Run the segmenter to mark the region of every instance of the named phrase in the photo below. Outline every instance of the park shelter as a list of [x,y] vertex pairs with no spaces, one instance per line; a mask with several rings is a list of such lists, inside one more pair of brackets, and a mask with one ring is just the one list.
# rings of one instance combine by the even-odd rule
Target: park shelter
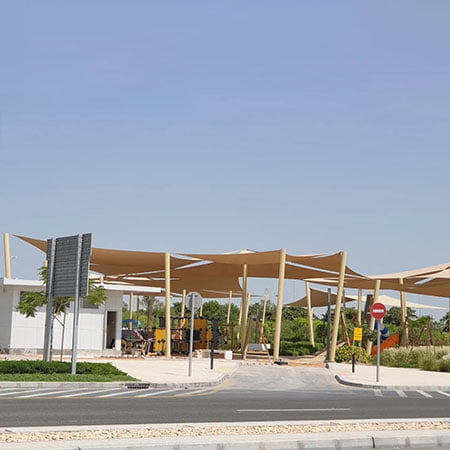
[[[137,276],[144,279],[133,279],[133,284],[151,287],[161,287],[165,293],[165,305],[167,353],[170,354],[170,297],[173,290],[178,293],[197,287],[200,292],[223,295],[236,289],[242,294],[241,311],[241,336],[245,335],[248,317],[249,299],[247,285],[248,277],[278,278],[278,291],[274,345],[274,357],[278,359],[281,330],[281,315],[283,304],[285,278],[300,280],[313,277],[336,277],[338,281],[338,296],[342,296],[344,275],[351,278],[361,276],[346,266],[347,252],[341,252],[329,255],[320,254],[306,255],[288,255],[285,249],[260,252],[245,250],[237,253],[219,254],[210,254],[180,253],[174,256],[167,252],[136,252],[132,251],[92,248],[91,270],[103,275],[106,282],[126,282]],[[47,244],[45,240],[21,236],[16,236],[45,252]],[[332,349],[336,347],[338,322],[333,326]],[[312,324],[312,311],[309,307],[309,317]],[[243,279],[243,286],[239,286],[239,278]]]

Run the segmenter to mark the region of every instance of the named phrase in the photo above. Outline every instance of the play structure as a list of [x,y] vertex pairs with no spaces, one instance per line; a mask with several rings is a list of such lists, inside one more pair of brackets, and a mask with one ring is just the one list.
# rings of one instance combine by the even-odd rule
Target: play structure
[[[126,324],[132,323],[134,328],[130,330],[125,328],[122,331],[122,351],[124,354],[141,355],[153,355],[157,356],[166,355],[166,336],[165,317],[159,317],[159,327],[155,327],[148,331],[138,328],[138,321],[125,320]],[[189,348],[190,322],[190,318],[182,317],[176,317],[171,319],[171,343],[170,347],[172,355],[184,355],[188,354]],[[214,340],[212,321],[205,318],[194,318],[194,329],[193,338],[194,350],[200,350],[209,349],[212,341]],[[218,332],[216,338],[219,345],[225,344],[228,333],[228,326],[219,326]]]

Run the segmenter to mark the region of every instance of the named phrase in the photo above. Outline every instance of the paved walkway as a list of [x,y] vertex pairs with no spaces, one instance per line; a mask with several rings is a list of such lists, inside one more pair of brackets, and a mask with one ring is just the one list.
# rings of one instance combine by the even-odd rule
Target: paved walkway
[[357,386],[375,388],[400,389],[407,390],[420,389],[441,390],[450,391],[450,374],[447,372],[439,372],[425,371],[418,369],[406,368],[380,367],[379,378],[379,382],[376,382],[376,366],[366,365],[356,365],[354,374],[352,368],[351,364],[335,363],[328,363],[328,366],[339,382],[343,384]]
[[179,387],[188,386],[195,387],[197,386],[202,387],[213,386],[219,384],[223,381],[237,368],[239,363],[235,361],[214,360],[214,367],[212,371],[210,368],[210,360],[207,358],[192,358],[192,375],[188,377],[188,358],[157,358],[153,357],[144,359],[102,359],[102,362],[110,362],[119,369],[125,372],[144,383],[149,383],[154,387]]

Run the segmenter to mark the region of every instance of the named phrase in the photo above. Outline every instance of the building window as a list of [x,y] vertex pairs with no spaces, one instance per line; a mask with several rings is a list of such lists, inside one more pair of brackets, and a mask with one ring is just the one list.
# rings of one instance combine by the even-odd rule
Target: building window
[[89,303],[88,299],[84,298],[82,298],[80,304],[81,308],[88,309],[99,309],[99,305],[94,305],[90,303]]

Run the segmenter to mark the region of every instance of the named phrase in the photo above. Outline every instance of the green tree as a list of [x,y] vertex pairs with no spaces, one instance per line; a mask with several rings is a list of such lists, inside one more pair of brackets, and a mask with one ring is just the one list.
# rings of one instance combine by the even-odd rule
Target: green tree
[[[45,290],[37,292],[27,292],[23,293],[18,304],[17,309],[18,312],[26,317],[35,317],[38,308],[45,306],[47,304],[48,298],[46,297]],[[97,306],[105,303],[106,299],[106,290],[101,286],[95,285],[93,281],[89,279],[89,290],[87,298],[86,298],[91,305]],[[71,303],[74,299],[73,297],[53,297],[53,307],[51,325],[53,331],[54,321],[55,317],[66,313]],[[39,278],[43,281],[45,286],[47,278],[47,268],[44,266],[38,269]]]
[[449,325],[450,313],[447,313],[447,314],[443,316],[439,322],[439,326],[442,332],[449,332]]
[[[386,315],[383,320],[384,322],[389,323],[393,325],[400,326],[401,324],[401,308],[399,307],[392,307],[387,311]],[[407,320],[409,321],[414,319],[417,317],[414,310],[408,307],[407,308]]]

